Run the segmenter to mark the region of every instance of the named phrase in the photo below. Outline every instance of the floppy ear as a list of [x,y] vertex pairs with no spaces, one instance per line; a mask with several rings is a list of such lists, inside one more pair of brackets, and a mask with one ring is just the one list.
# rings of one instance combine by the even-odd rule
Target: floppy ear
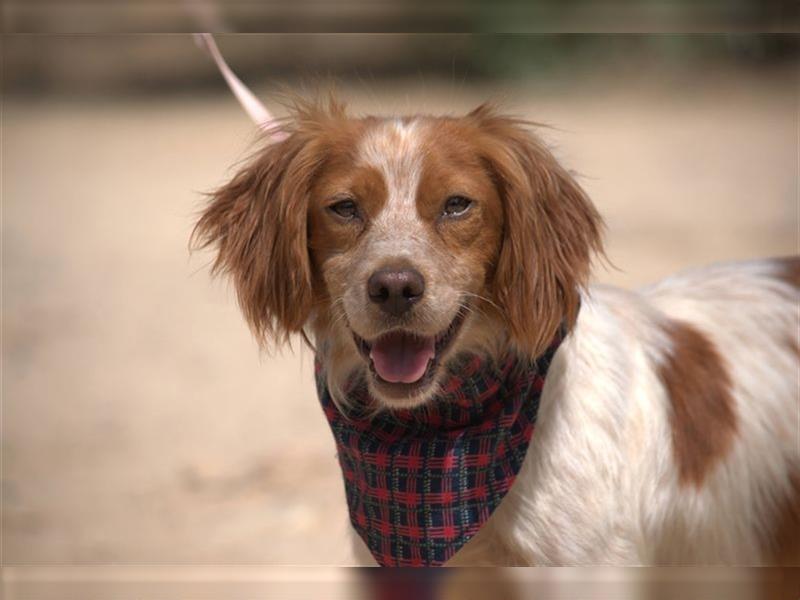
[[576,319],[580,303],[579,292],[588,280],[592,255],[602,251],[601,231],[603,226],[601,218],[583,190],[531,131],[527,122],[494,115],[489,108],[481,106],[468,116],[475,119],[484,137],[485,158],[496,181],[504,205],[504,225],[503,240],[492,284],[495,300],[503,310],[513,342],[522,351],[532,357],[541,354],[553,339],[563,321],[570,327]]
[[249,325],[261,345],[268,341],[285,342],[291,332],[300,332],[309,316],[312,305],[311,269],[307,244],[307,218],[309,187],[314,174],[322,159],[321,154],[311,141],[296,131],[285,140],[269,145],[255,156],[226,184],[211,194],[211,200],[194,228],[192,239],[196,247],[216,246],[217,254],[212,271],[229,274],[234,282],[240,306]]

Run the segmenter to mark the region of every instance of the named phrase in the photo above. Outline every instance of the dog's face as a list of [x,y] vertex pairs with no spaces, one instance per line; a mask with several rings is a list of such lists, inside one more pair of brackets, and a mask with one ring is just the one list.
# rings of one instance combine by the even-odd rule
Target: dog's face
[[432,394],[445,361],[467,342],[466,324],[487,309],[488,285],[500,251],[504,213],[498,192],[467,132],[452,122],[424,119],[409,120],[391,119],[373,123],[347,145],[353,149],[322,171],[311,190],[309,214],[309,244],[314,269],[321,275],[329,302],[325,312],[335,324],[335,338],[355,347],[368,371],[368,380],[374,395],[394,404],[417,403]]
[[463,351],[496,353],[506,347],[530,357],[541,352],[563,322],[575,319],[579,287],[586,281],[591,253],[599,248],[599,218],[582,191],[524,125],[481,108],[462,118],[415,117],[350,119],[336,107],[332,110],[306,109],[298,114],[288,138],[265,149],[230,182],[218,191],[198,224],[197,234],[203,243],[218,245],[217,267],[232,273],[244,313],[259,339],[284,337],[307,326],[325,349],[328,372],[343,378],[362,368],[373,395],[388,407],[409,407],[434,397],[448,361]]

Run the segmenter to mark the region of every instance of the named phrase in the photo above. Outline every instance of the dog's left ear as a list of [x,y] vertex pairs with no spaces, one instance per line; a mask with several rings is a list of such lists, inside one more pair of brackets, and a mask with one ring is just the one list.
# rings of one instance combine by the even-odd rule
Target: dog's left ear
[[580,304],[580,289],[587,284],[593,254],[602,252],[602,220],[584,191],[533,133],[526,122],[496,115],[485,105],[467,115],[477,124],[486,163],[492,174],[503,202],[504,214],[503,240],[492,283],[495,301],[503,310],[512,340],[519,350],[532,357],[540,355],[553,339],[563,321],[569,326],[575,322]]
[[313,141],[302,131],[296,131],[283,140],[270,144],[251,158],[229,182],[211,194],[211,200],[198,221],[193,234],[194,245],[198,247],[215,247],[217,252],[213,270],[231,275],[245,317],[259,343],[264,346],[267,342],[282,343],[292,333],[301,332],[312,310],[313,296],[307,238],[308,187],[323,157]]

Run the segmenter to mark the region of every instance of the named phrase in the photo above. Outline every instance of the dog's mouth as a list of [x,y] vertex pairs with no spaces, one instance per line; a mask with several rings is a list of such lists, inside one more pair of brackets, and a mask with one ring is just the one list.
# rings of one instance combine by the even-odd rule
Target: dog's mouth
[[355,342],[362,356],[367,360],[375,381],[382,391],[388,391],[391,396],[408,396],[424,388],[431,382],[442,357],[453,343],[465,320],[466,310],[461,308],[447,328],[435,336],[422,336],[416,333],[404,330],[392,330],[371,341],[367,341],[353,332]]

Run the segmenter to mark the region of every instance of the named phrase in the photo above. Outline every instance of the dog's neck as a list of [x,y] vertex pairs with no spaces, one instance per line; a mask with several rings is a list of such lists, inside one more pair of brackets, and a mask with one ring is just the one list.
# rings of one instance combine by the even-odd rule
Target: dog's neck
[[512,353],[499,362],[476,355],[462,355],[452,365],[435,398],[418,408],[379,412],[362,378],[355,376],[345,388],[346,402],[334,402],[328,387],[325,361],[317,359],[316,374],[320,400],[336,441],[352,524],[382,566],[434,566],[444,564],[479,530],[508,492],[523,462],[532,435],[546,373],[563,339],[561,331],[548,350],[534,361],[524,361]]

